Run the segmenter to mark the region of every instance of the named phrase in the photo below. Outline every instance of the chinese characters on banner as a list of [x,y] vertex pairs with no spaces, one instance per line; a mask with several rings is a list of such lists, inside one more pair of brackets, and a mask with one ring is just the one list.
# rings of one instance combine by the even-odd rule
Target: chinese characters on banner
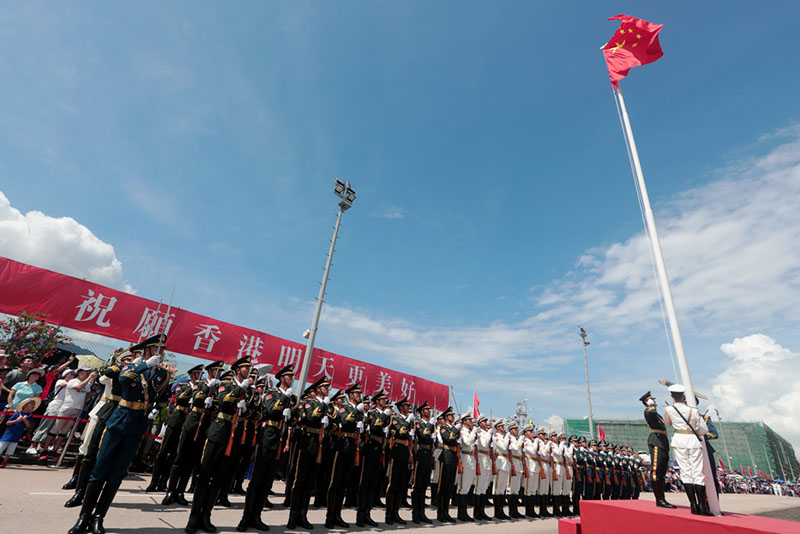
[[[256,363],[272,364],[275,370],[291,363],[298,368],[305,351],[305,345],[276,337],[265,333],[216,320],[173,307],[167,317],[167,306],[140,297],[82,280],[0,257],[0,312],[15,315],[22,312],[46,314],[48,322],[61,326],[102,335],[134,343],[160,332],[163,327],[168,335],[168,351],[211,360],[233,361],[247,355]],[[315,381],[323,376],[328,378],[336,388],[345,388],[359,381],[366,394],[371,394],[383,389],[393,401],[406,397],[416,404],[426,401],[438,410],[446,409],[449,399],[448,386],[315,348],[310,365],[308,380]]]

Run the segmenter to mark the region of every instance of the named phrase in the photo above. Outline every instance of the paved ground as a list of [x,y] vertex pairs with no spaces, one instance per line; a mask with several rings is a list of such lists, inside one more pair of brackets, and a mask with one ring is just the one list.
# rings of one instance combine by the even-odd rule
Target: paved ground
[[[0,472],[0,523],[14,526],[9,530],[33,534],[52,534],[67,531],[77,519],[78,510],[64,508],[63,504],[72,493],[59,489],[69,477],[71,470],[33,466],[9,466]],[[175,534],[176,529],[182,530],[188,518],[188,508],[166,507],[160,505],[162,494],[146,494],[143,490],[148,481],[133,474],[125,480],[106,519],[106,524],[109,534]],[[800,499],[763,495],[723,495],[723,511],[756,514],[783,519],[800,520]],[[507,521],[500,523],[470,524],[469,532],[479,531],[485,533],[557,533],[556,519]],[[233,509],[217,507],[211,517],[221,533],[234,532],[240,518],[244,497],[232,495]],[[465,532],[464,524],[428,527],[416,527],[410,523],[406,527],[381,525],[378,529],[357,529],[354,524],[355,510],[344,510],[344,520],[353,524],[353,531],[364,530],[379,532],[401,529],[405,532],[430,532],[432,528],[444,533]],[[270,532],[286,533],[287,510],[281,508],[262,513],[262,518],[270,527]],[[310,510],[309,520],[316,525],[315,532],[324,532],[324,510]],[[672,494],[667,497],[672,503],[689,505],[684,494]],[[374,510],[373,517],[377,522],[383,519],[382,510]],[[401,516],[409,520],[410,510],[401,510]],[[282,496],[273,496],[272,502],[282,502]],[[652,494],[643,494],[641,499],[652,500]],[[280,493],[283,489],[282,484],[276,484],[275,490]],[[429,517],[435,514],[433,510],[428,510]]]

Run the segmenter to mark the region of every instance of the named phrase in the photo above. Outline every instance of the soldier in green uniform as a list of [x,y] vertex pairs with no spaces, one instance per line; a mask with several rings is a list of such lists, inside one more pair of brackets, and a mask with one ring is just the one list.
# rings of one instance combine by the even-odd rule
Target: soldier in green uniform
[[[233,364],[237,366],[231,369],[234,373],[232,384],[241,387],[242,395],[240,399],[240,411],[233,427],[233,438],[230,442],[230,452],[226,454],[230,467],[226,472],[225,479],[216,504],[226,507],[232,507],[228,495],[232,489],[240,465],[243,461],[242,456],[248,452],[244,439],[247,425],[247,416],[250,411],[248,406],[252,404],[255,378],[251,377],[252,367],[249,359],[243,364],[238,364],[241,359]],[[249,463],[250,457],[245,460]]]
[[186,371],[191,380],[179,384],[174,392],[176,407],[168,417],[165,423],[166,428],[159,451],[153,465],[153,471],[151,481],[145,492],[158,491],[163,491],[167,489],[167,483],[170,472],[170,466],[174,463],[177,452],[181,430],[190,409],[190,403],[195,386],[202,376],[204,366],[200,364]]
[[75,489],[73,496],[65,503],[64,507],[76,507],[82,504],[91,473],[94,467],[102,436],[105,429],[106,422],[113,412],[121,398],[122,387],[119,381],[119,376],[122,368],[133,360],[133,355],[129,350],[122,353],[117,357],[117,361],[105,369],[101,382],[110,381],[110,390],[107,384],[103,395],[98,404],[103,403],[95,413],[97,421],[88,438],[88,446],[86,454],[80,459],[77,480],[74,487],[64,487],[63,489]]
[[410,413],[410,402],[404,398],[394,404],[399,413],[393,416],[390,423],[389,440],[390,445],[388,479],[386,494],[386,506],[385,523],[390,524],[395,523],[405,525],[406,521],[401,518],[398,513],[407,485],[409,465],[411,458],[409,445],[414,433],[414,415]]
[[374,395],[372,399],[376,406],[365,415],[365,432],[369,434],[369,439],[363,446],[361,458],[360,482],[358,495],[357,526],[362,527],[368,525],[373,527],[379,525],[369,517],[375,496],[379,491],[379,482],[383,469],[383,448],[389,429],[390,420],[388,410],[386,406],[388,399],[384,392],[381,391]]
[[349,524],[344,521],[341,515],[345,494],[345,490],[348,486],[355,467],[358,438],[363,430],[363,416],[364,406],[361,400],[361,385],[357,383],[343,391],[347,398],[342,397],[341,401],[335,401],[336,420],[339,430],[336,442],[333,462],[331,467],[327,501],[326,528],[349,528]]
[[88,530],[91,525],[92,534],[105,534],[103,520],[136,452],[139,443],[149,422],[148,415],[154,404],[160,407],[166,406],[169,399],[169,372],[159,365],[161,351],[166,342],[165,334],[158,334],[131,348],[131,352],[143,351],[143,361],[137,365],[129,364],[122,369],[119,380],[122,387],[121,398],[117,407],[107,421],[98,453],[96,463],[89,480],[79,518],[68,534],[79,534]]
[[291,385],[294,378],[294,366],[290,365],[279,370],[275,375],[279,385],[275,388],[266,390],[259,410],[262,429],[254,454],[254,464],[246,494],[242,518],[237,526],[237,531],[243,532],[250,528],[261,530],[268,530],[268,526],[261,520],[261,512],[268,498],[270,487],[275,476],[277,464],[281,450],[281,445],[284,429],[291,416],[291,408],[293,403]]
[[638,399],[645,405],[644,416],[650,431],[648,439],[648,445],[651,458],[651,482],[657,507],[677,508],[665,500],[664,482],[669,460],[669,442],[664,420],[658,412],[655,397],[648,391]]
[[460,432],[454,425],[455,416],[451,406],[443,412],[445,422],[439,429],[437,436],[443,447],[440,458],[440,466],[441,470],[437,492],[438,496],[437,520],[441,522],[457,522],[449,514],[449,502],[455,486],[455,480],[458,463],[457,451]]
[[327,378],[323,377],[315,382],[306,390],[307,396],[306,400],[300,402],[298,411],[299,417],[297,426],[302,427],[303,432],[298,442],[291,493],[290,512],[287,524],[287,529],[293,529],[299,526],[305,529],[313,529],[307,518],[307,513],[314,481],[318,473],[321,460],[321,436],[328,423],[327,409],[328,395],[330,384]]
[[[230,451],[232,444],[234,422],[244,410],[242,399],[245,395],[249,386],[249,379],[244,379],[239,385],[233,381],[233,373],[222,374],[222,382],[219,386],[216,399],[219,407],[219,411],[206,432],[206,439],[202,454],[191,511],[185,530],[186,534],[193,534],[199,529],[208,532],[216,532],[216,527],[209,521],[213,507],[225,485],[230,483],[230,473],[232,466]],[[247,368],[249,373],[250,362],[247,356],[234,362],[232,369]]]
[[189,505],[184,494],[188,482],[194,468],[199,462],[206,431],[214,414],[213,404],[219,384],[219,376],[224,365],[223,361],[219,360],[205,366],[208,376],[208,383],[198,379],[193,385],[190,402],[191,408],[182,425],[174,462],[170,470],[170,474],[167,486],[167,493],[162,501],[162,505],[169,505],[175,503],[185,506]]
[[416,451],[414,457],[414,465],[412,477],[412,491],[411,495],[412,509],[412,522],[417,523],[431,524],[432,522],[425,514],[425,499],[430,482],[433,463],[433,451],[434,437],[436,430],[435,425],[431,417],[431,407],[424,401],[417,409],[419,417],[414,424],[414,438],[416,442]]

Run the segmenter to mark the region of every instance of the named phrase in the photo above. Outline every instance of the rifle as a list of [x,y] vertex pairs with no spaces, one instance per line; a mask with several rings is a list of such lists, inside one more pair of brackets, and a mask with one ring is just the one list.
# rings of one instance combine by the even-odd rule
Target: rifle
[[529,478],[530,474],[527,466],[527,462],[524,453],[523,453],[522,457],[523,475],[525,478]]
[[[322,460],[323,439],[325,430],[324,426],[321,425],[319,429],[318,440],[318,450],[315,463],[320,464]],[[331,409],[326,409],[326,417],[329,410]]]
[[493,450],[493,449],[490,448],[490,456],[492,467],[492,475],[497,475],[498,473],[496,465],[496,456]]
[[553,478],[553,482],[558,480],[558,478],[555,467],[554,466],[554,459],[552,455],[551,454],[550,461],[550,465],[552,473]]
[[540,457],[537,457],[537,462],[539,466],[540,474],[540,479],[545,479],[548,477],[547,476],[543,468]]
[[474,445],[473,454],[476,464],[476,476],[480,476],[481,474],[481,470],[478,452],[478,446],[476,442]]
[[232,447],[234,440],[235,435],[235,431],[238,420],[240,410],[237,407],[232,420],[231,431],[229,440],[225,450],[225,456],[231,456]]
[[458,473],[461,474],[463,473],[463,467],[461,457],[461,449],[460,444],[456,444],[456,450],[458,465]]
[[357,429],[355,435],[354,443],[355,451],[354,462],[354,466],[360,466],[360,431],[361,430]]

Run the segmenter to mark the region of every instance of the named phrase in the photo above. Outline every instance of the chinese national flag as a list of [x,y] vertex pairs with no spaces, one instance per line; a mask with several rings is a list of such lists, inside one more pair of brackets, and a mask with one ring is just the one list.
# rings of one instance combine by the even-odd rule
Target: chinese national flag
[[663,26],[655,24],[630,16],[621,14],[608,20],[619,20],[621,25],[614,35],[603,48],[611,81],[613,87],[619,87],[619,80],[625,78],[632,67],[648,64],[660,58],[663,54],[659,41],[658,34]]
[[598,432],[600,440],[605,440],[605,433],[603,429],[598,424]]
[[474,391],[473,408],[473,417],[476,421],[480,414],[479,409],[479,407],[480,401],[476,391]]
[[763,479],[766,478],[763,473],[759,469],[758,474],[759,472],[759,477]]
[[751,472],[751,467],[752,466],[748,465],[748,473],[750,477],[753,477],[752,470]]
[[721,459],[718,459],[718,461],[720,465],[720,466],[724,471],[725,469],[725,467]]

